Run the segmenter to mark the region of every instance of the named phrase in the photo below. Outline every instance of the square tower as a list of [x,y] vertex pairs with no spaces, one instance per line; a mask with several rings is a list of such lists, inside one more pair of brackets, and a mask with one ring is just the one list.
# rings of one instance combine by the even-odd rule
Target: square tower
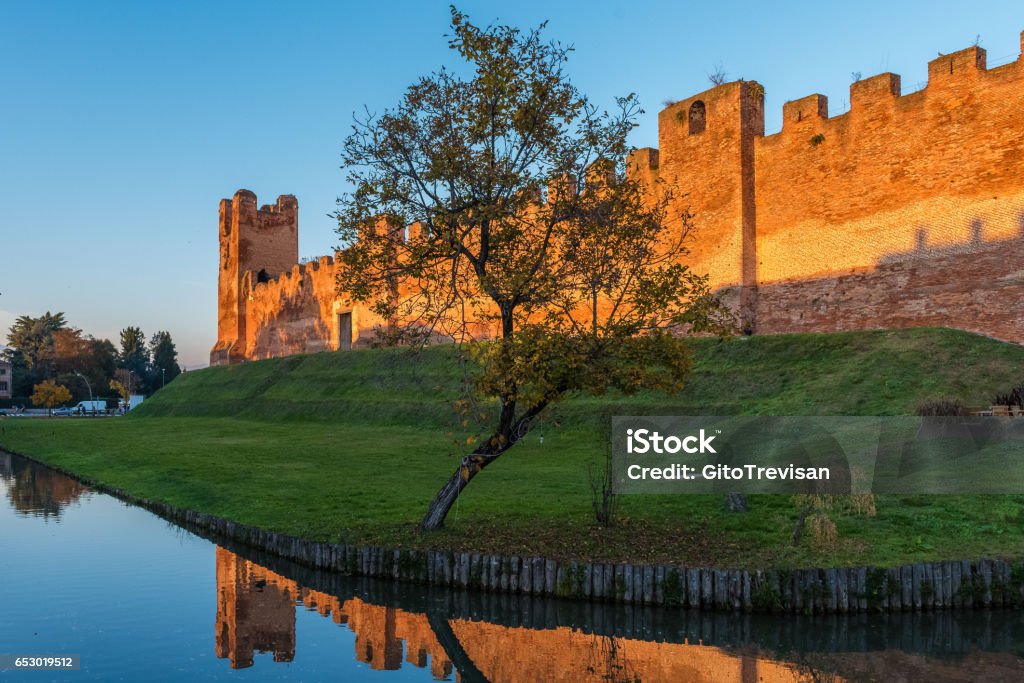
[[211,352],[211,365],[221,365],[241,361],[246,357],[246,305],[252,288],[257,282],[268,281],[291,269],[298,260],[298,200],[292,195],[279,195],[276,204],[257,208],[257,197],[252,191],[242,189],[235,193],[232,199],[222,199],[220,203],[219,233],[220,253],[218,288],[218,340]]

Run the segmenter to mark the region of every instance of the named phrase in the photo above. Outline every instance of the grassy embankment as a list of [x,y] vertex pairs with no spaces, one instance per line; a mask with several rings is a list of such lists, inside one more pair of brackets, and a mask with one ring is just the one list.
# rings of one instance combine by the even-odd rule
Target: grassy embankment
[[696,342],[696,363],[690,385],[678,396],[578,397],[561,404],[529,437],[474,481],[451,514],[446,530],[425,536],[415,528],[427,504],[465,449],[456,443],[470,434],[455,419],[451,404],[459,395],[461,372],[447,349],[433,349],[416,360],[395,350],[307,355],[187,373],[149,400],[129,418],[101,419],[0,420],[0,445],[143,496],[312,539],[396,546],[445,547],[564,557],[669,561],[689,565],[768,566],[886,564],[929,559],[1024,555],[1024,496],[879,496],[876,517],[839,516],[839,540],[825,547],[792,547],[791,536],[798,510],[788,496],[754,496],[748,514],[726,513],[720,496],[622,496],[618,524],[609,530],[594,525],[588,472],[605,450],[605,416],[612,414],[909,414],[919,399],[952,395],[978,405],[1022,378],[1024,348],[957,331],[922,329],[907,331],[773,336]]

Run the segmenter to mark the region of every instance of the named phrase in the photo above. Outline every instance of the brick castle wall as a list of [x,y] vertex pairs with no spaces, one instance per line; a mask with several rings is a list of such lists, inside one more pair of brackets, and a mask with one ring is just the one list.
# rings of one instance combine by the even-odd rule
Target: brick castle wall
[[[690,210],[697,230],[689,259],[694,271],[710,274],[712,284],[739,313],[748,332],[765,333],[927,326],[958,327],[1012,342],[1024,342],[1024,317],[1018,303],[1024,290],[1024,60],[988,69],[984,50],[976,46],[931,60],[927,87],[904,95],[899,75],[886,73],[858,81],[850,86],[850,111],[829,117],[827,98],[815,94],[784,104],[782,132],[764,136],[763,87],[751,80],[724,84],[666,107],[659,115],[659,148],[635,150],[630,158],[630,172],[649,181],[659,180],[674,191],[676,211]],[[277,205],[256,210],[256,196],[244,190],[221,202],[221,259],[218,341],[210,357],[213,364],[368,344],[379,319],[335,297],[332,258],[297,267],[297,202],[290,196],[279,197]]]
[[827,119],[828,102],[818,94],[785,105],[782,132],[756,140],[756,159],[758,332],[936,325],[963,328],[1014,342],[1024,341],[1024,327],[1017,302],[1024,288],[1024,63],[1020,60],[988,71],[984,49],[974,47],[930,61],[927,88],[902,96],[899,75],[883,74],[854,83],[850,89],[850,112]]

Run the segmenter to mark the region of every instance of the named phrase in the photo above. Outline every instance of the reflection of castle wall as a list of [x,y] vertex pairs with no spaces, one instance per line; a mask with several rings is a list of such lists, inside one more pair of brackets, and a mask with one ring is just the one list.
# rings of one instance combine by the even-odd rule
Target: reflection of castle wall
[[[745,646],[721,647],[691,642],[663,642],[585,633],[565,626],[532,628],[418,613],[354,598],[346,600],[305,587],[219,547],[217,551],[218,602],[216,655],[230,658],[235,669],[253,664],[254,651],[274,651],[276,661],[289,661],[296,655],[295,626],[297,602],[355,633],[355,658],[375,670],[400,670],[404,643],[407,663],[430,670],[436,680],[451,680],[454,659],[493,683],[528,681],[555,683],[678,681],[701,683],[795,683],[799,681],[890,680],[897,671],[903,680],[959,681],[970,671],[972,680],[1014,680],[1019,677],[1020,658],[1011,653],[970,651],[970,643],[989,642],[980,634],[993,632],[991,622],[958,625],[950,611],[920,622],[907,617],[882,624],[871,635],[889,643],[912,643],[913,653],[898,649],[861,652],[864,642],[854,635],[845,639],[844,623],[832,624],[833,631],[802,641],[787,630],[804,632],[815,627],[813,622],[787,622],[771,632],[780,644],[789,643],[801,653],[789,657],[772,655]],[[927,652],[967,653],[963,658],[947,661]],[[825,643],[825,653],[797,646],[795,642]],[[445,629],[438,638],[431,626],[444,623]],[[843,652],[842,647],[853,641],[856,652]]]
[[[846,653],[812,656],[808,657],[808,664],[819,670],[836,671],[853,681],[928,681],[932,683],[961,683],[965,681],[1011,681],[1024,679],[1020,657],[1010,652],[984,652],[975,650],[962,658],[948,659],[897,650],[887,650],[864,656],[859,653]],[[893,672],[899,672],[898,679]]]
[[[448,622],[466,656],[489,681],[535,681],[572,683],[590,681],[662,681],[790,683],[801,679],[792,665],[752,656],[732,654],[719,648],[699,645],[651,642],[586,634],[564,627],[542,630],[510,627],[462,619]],[[346,625],[356,636],[356,659],[376,670],[398,670],[402,664],[403,643],[407,653],[405,661],[421,669],[428,666],[436,680],[448,679],[454,669],[451,658],[436,638],[426,615],[368,603],[356,598],[342,602],[336,597],[299,586],[293,581],[217,547],[218,608],[216,634],[217,657],[229,658],[234,669],[253,665],[253,652],[274,651],[275,661],[290,661],[295,655],[295,601],[341,625]]]
[[747,683],[792,683],[801,679],[792,665],[756,657],[733,654],[719,648],[694,644],[662,643],[586,634],[564,627],[545,630],[506,627],[483,622],[453,621],[452,626],[469,657],[491,683],[531,681],[550,683],[579,683],[605,681],[685,681],[695,683]]

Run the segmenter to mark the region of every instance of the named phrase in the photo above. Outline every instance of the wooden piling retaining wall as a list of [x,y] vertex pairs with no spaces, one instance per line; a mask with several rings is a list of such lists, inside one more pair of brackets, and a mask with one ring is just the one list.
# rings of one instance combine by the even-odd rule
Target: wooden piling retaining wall
[[636,604],[729,611],[751,611],[814,614],[883,611],[917,611],[1024,606],[1024,562],[987,559],[909,564],[890,568],[867,567],[784,570],[751,570],[553,560],[548,558],[431,550],[427,551],[316,542],[261,529],[208,514],[176,508],[165,503],[140,498],[101,483],[90,481],[60,468],[54,468],[94,488],[151,511],[182,526],[222,536],[310,567],[359,576],[409,581],[456,588]]
[[160,514],[247,543],[307,566],[348,574],[425,583],[467,589],[614,602],[733,611],[793,612],[807,614],[844,613],[875,611],[913,611],[984,607],[1019,607],[1024,605],[1024,563],[989,559],[919,563],[890,568],[867,567],[784,570],[758,570],[689,568],[677,566],[561,561],[545,558],[457,552],[442,550],[424,551],[319,543],[265,531],[201,513],[166,511]]

